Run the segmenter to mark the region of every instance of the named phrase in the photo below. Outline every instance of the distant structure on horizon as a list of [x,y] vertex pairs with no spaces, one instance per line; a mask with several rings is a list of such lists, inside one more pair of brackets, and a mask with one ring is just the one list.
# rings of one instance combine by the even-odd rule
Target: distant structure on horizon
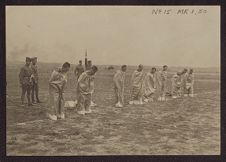
[[85,56],[85,69],[87,69],[88,65],[87,52],[87,51],[86,49]]

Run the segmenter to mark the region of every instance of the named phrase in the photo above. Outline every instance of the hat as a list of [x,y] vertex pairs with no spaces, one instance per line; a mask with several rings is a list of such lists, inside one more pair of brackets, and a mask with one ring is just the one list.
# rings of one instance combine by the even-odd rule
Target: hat
[[31,61],[31,58],[30,57],[26,57],[26,61]]

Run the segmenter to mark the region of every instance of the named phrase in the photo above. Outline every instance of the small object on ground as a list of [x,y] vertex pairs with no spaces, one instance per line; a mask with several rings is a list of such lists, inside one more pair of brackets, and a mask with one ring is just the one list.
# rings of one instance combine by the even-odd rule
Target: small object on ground
[[57,119],[57,117],[58,116],[49,114],[47,115],[49,119],[56,121]]
[[84,112],[87,114],[92,113],[92,110],[90,109],[87,111]]
[[85,115],[86,112],[83,110],[81,111],[77,111],[77,113],[81,115]]
[[119,102],[114,106],[117,107],[122,108],[124,106]]
[[65,108],[72,108],[76,107],[77,103],[77,99],[76,101],[66,101],[64,105]]
[[144,101],[145,102],[147,102],[145,103],[149,102],[149,99],[145,98]]
[[130,106],[131,105],[135,103],[133,101],[129,101]]
[[91,105],[89,106],[94,107],[98,105],[92,101],[91,100]]

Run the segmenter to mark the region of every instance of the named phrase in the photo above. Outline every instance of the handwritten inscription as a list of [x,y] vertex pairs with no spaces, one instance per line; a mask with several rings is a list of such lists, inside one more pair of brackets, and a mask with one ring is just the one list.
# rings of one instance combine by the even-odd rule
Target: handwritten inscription
[[185,8],[181,9],[164,9],[158,8],[156,9],[152,9],[152,14],[155,15],[168,15],[172,14],[179,15],[195,15],[206,14],[208,11],[205,9],[189,9]]

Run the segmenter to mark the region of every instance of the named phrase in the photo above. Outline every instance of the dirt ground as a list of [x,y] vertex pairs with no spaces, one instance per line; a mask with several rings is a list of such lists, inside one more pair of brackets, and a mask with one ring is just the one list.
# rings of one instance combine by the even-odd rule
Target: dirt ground
[[[114,99],[112,79],[114,72],[101,68],[96,77],[94,99],[98,106],[93,108],[93,113],[82,116],[77,114],[75,110],[71,108],[66,110],[66,120],[51,121],[45,117],[45,112],[47,108],[48,90],[48,79],[52,69],[59,65],[53,64],[46,64],[39,66],[40,80],[40,98],[43,103],[30,107],[24,107],[20,106],[20,95],[21,91],[18,82],[19,67],[23,64],[9,64],[7,70],[7,155],[19,155],[54,156],[61,155],[65,156],[84,155],[220,155],[220,84],[219,73],[196,73],[195,92],[198,95],[194,98],[183,98],[171,100],[164,102],[155,102],[146,104],[143,106],[127,105],[123,108],[115,108],[114,105],[115,99]],[[69,74],[69,80],[66,92],[66,100],[70,100],[74,98],[74,78],[72,70]],[[126,77],[126,88],[125,99],[128,103],[129,95],[129,89],[128,85],[132,69],[129,69]]]

